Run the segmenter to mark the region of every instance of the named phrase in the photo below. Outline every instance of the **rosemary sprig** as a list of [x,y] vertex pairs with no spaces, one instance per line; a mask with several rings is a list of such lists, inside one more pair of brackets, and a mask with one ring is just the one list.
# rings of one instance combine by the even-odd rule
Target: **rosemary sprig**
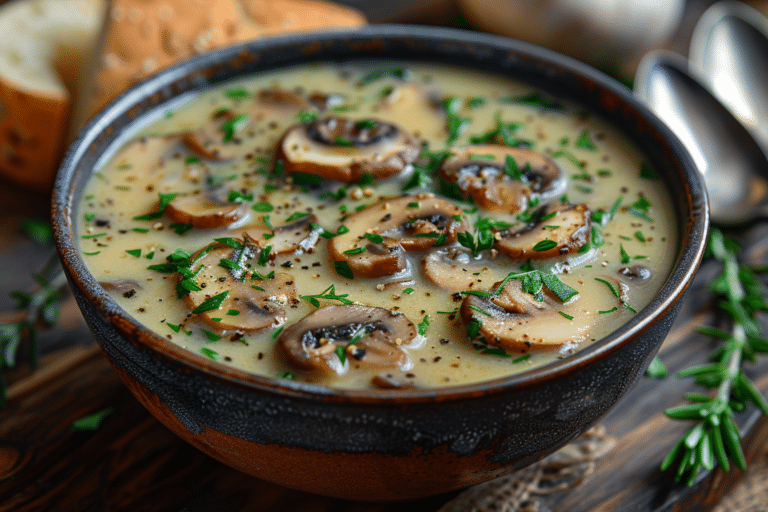
[[32,275],[38,286],[34,291],[30,292],[15,291],[10,293],[17,301],[17,309],[22,310],[21,319],[17,321],[0,324],[0,409],[4,408],[7,402],[6,389],[6,383],[4,375],[5,369],[14,367],[16,363],[16,355],[21,342],[26,339],[30,341],[30,364],[33,370],[38,367],[39,355],[39,327],[52,327],[57,322],[61,302],[63,298],[62,289],[66,283],[65,276],[59,265],[57,256],[53,254],[41,273]]
[[731,460],[741,469],[747,468],[741,445],[741,438],[733,419],[734,412],[742,411],[751,401],[768,416],[768,405],[757,389],[741,369],[745,360],[755,362],[755,353],[768,353],[768,342],[762,335],[762,329],[756,318],[757,312],[768,311],[768,306],[763,298],[762,288],[757,280],[753,269],[739,264],[737,257],[739,246],[734,240],[726,238],[718,229],[712,229],[707,246],[709,254],[724,265],[722,272],[708,287],[724,297],[717,305],[731,318],[732,326],[729,332],[705,326],[698,331],[722,340],[722,344],[710,357],[711,362],[686,369],[679,373],[680,377],[695,377],[697,384],[717,390],[713,396],[698,394],[685,394],[690,403],[664,411],[671,418],[681,420],[695,420],[696,424],[685,433],[662,462],[661,471],[667,470],[676,463],[676,481],[684,480],[689,487],[703,468],[711,470],[716,462],[728,472]]

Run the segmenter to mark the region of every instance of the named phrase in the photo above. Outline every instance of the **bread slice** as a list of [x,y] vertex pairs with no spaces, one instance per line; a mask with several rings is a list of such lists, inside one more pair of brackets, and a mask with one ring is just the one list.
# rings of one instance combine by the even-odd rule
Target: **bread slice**
[[46,190],[51,186],[63,152],[72,94],[82,74],[85,58],[91,51],[103,20],[105,0],[16,0],[0,6],[0,107],[0,172],[12,181],[34,189]]
[[154,2],[143,0],[115,0],[108,15],[103,47],[97,64],[91,103],[83,115],[87,118],[124,90],[160,70],[184,59],[221,47],[252,39],[280,33],[331,27],[364,25],[366,18],[354,9],[319,0],[165,0]]

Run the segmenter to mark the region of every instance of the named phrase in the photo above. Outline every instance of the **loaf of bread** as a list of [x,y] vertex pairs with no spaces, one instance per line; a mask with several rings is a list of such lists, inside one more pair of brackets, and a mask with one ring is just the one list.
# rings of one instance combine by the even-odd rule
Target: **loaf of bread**
[[73,91],[83,71],[85,60],[94,45],[102,21],[105,4],[103,0],[17,0],[0,6],[0,114],[0,171],[12,181],[36,189],[45,189],[49,187],[59,164],[68,126],[68,117]]
[[125,89],[164,68],[185,58],[246,40],[286,32],[321,28],[358,26],[366,23],[364,16],[353,9],[318,0],[110,0],[13,0],[0,6],[0,155],[0,175],[26,187],[41,190],[50,189],[68,139],[92,114]]

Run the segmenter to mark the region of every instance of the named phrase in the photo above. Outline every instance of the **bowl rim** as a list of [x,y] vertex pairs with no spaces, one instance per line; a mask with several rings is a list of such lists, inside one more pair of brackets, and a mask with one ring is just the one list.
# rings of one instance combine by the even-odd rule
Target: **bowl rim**
[[[608,356],[633,340],[669,310],[680,300],[703,258],[709,226],[709,205],[705,187],[692,159],[671,130],[625,86],[590,66],[558,53],[527,43],[500,36],[451,28],[414,25],[388,25],[382,24],[353,29],[339,29],[301,33],[251,41],[204,54],[174,65],[122,93],[96,114],[83,126],[67,150],[57,175],[52,196],[52,222],[56,247],[72,286],[78,288],[98,310],[99,314],[124,335],[127,324],[144,348],[206,378],[252,391],[297,396],[312,400],[385,404],[401,407],[411,403],[464,400],[482,395],[510,392],[564,376]],[[676,260],[668,277],[653,300],[629,321],[608,335],[564,358],[518,374],[474,383],[403,390],[366,389],[362,390],[342,389],[250,373],[184,349],[146,327],[111,299],[88,270],[78,250],[71,217],[76,205],[74,198],[77,165],[88,150],[108,129],[112,122],[149,96],[172,87],[178,81],[222,63],[233,62],[245,54],[258,54],[262,51],[298,47],[322,49],[322,42],[366,43],[407,39],[427,43],[439,42],[506,51],[517,56],[544,62],[547,67],[592,81],[599,88],[617,97],[625,108],[630,108],[648,125],[644,128],[658,133],[669,146],[685,178],[688,217],[679,219],[681,232],[689,237],[680,240]],[[302,60],[291,60],[290,64],[334,59],[313,54]],[[346,60],[371,58],[349,50]],[[150,111],[179,97],[174,94],[154,107]],[[119,136],[111,139],[108,153],[112,152]],[[133,121],[126,132],[135,132],[137,124]],[[434,61],[448,54],[433,52]],[[429,59],[403,56],[403,60],[425,60]],[[510,76],[502,70],[496,74]],[[90,166],[89,177],[95,171]]]

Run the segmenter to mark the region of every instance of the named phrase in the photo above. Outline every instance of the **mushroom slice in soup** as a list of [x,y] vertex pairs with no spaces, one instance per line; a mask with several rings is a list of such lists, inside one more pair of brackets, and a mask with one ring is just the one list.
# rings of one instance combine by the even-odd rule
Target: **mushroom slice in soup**
[[[189,308],[208,324],[219,330],[257,331],[282,324],[285,320],[286,314],[283,306],[297,300],[295,280],[292,275],[285,273],[278,273],[265,277],[258,276],[244,267],[244,262],[251,257],[254,251],[253,247],[243,244],[236,248],[223,244],[215,244],[211,247],[201,250],[193,255],[192,260],[199,257],[195,263],[195,269],[202,267],[194,278],[199,290],[191,290],[185,298]],[[226,266],[222,266],[222,259],[231,262]],[[208,251],[200,257],[202,251]]]
[[229,225],[243,218],[248,212],[247,205],[243,202],[230,202],[228,198],[230,190],[224,187],[220,187],[215,189],[201,192],[197,194],[181,195],[176,197],[168,203],[165,209],[165,214],[175,222],[189,224],[196,228],[210,229]]
[[305,109],[311,106],[310,102],[297,92],[291,91],[277,87],[271,87],[259,91],[257,95],[259,102],[265,106],[272,106],[280,108],[299,109]]
[[349,362],[349,368],[404,368],[409,362],[409,358],[403,348],[414,343],[418,336],[417,329],[403,314],[382,308],[357,305],[332,305],[319,308],[291,326],[285,328],[278,339],[278,345],[285,356],[293,365],[304,370],[340,374],[345,373],[348,367],[339,357],[337,350],[344,352],[343,359]]
[[530,198],[548,199],[562,192],[565,188],[567,181],[560,167],[550,158],[537,152],[527,149],[488,144],[483,144],[453,150],[453,156],[445,159],[440,168],[441,177],[449,183],[456,183],[464,197],[472,197],[478,205],[487,210],[492,211],[515,213],[526,209]]
[[317,224],[318,220],[314,214],[309,214],[287,224],[271,229],[265,225],[251,228],[244,232],[244,236],[252,241],[254,245],[262,249],[271,246],[271,254],[287,254],[311,251],[319,238],[320,230],[311,229],[313,224]]
[[427,91],[422,85],[409,83],[396,86],[387,94],[383,96],[379,104],[382,111],[387,113],[393,118],[400,119],[405,126],[415,134],[422,136],[441,136],[445,129],[446,117],[440,98]]
[[318,175],[325,178],[350,183],[358,181],[366,172],[377,178],[385,178],[399,173],[420,155],[420,145],[418,139],[398,125],[374,119],[355,120],[338,116],[329,116],[304,124],[297,124],[287,130],[278,144],[277,159],[283,162],[286,171]]
[[572,205],[562,204],[546,204],[536,212],[533,222],[521,229],[514,232],[512,228],[501,230],[496,230],[494,247],[500,252],[515,260],[540,259],[546,259],[570,254],[578,250],[588,242],[591,231],[591,212],[585,204]]
[[355,275],[365,277],[381,277],[393,274],[406,268],[406,261],[404,251],[417,251],[427,249],[437,244],[441,245],[455,241],[457,232],[466,231],[469,227],[465,219],[455,220],[463,213],[461,208],[447,200],[428,196],[402,196],[383,200],[349,216],[344,224],[350,231],[331,239],[328,245],[330,258],[334,261],[345,261]]
[[489,268],[486,264],[487,260],[482,259],[478,260],[473,257],[471,251],[458,247],[448,247],[431,251],[423,258],[421,263],[424,276],[433,283],[443,289],[452,292],[471,290],[483,281],[485,275],[489,275]]
[[224,110],[213,113],[211,118],[197,129],[185,134],[184,141],[189,149],[203,157],[211,160],[228,161],[243,157],[252,152],[254,148],[244,142],[243,133],[254,125],[253,117],[246,113],[236,113],[230,110]]
[[506,283],[498,295],[487,297],[468,295],[463,300],[460,309],[460,315],[465,325],[475,324],[479,325],[478,336],[484,338],[488,345],[500,347],[508,351],[527,351],[531,349],[557,346],[570,342],[577,343],[587,339],[597,320],[596,315],[583,310],[577,310],[575,306],[578,302],[573,298],[565,304],[544,287],[539,300],[533,295],[524,291],[522,280],[514,279]]

